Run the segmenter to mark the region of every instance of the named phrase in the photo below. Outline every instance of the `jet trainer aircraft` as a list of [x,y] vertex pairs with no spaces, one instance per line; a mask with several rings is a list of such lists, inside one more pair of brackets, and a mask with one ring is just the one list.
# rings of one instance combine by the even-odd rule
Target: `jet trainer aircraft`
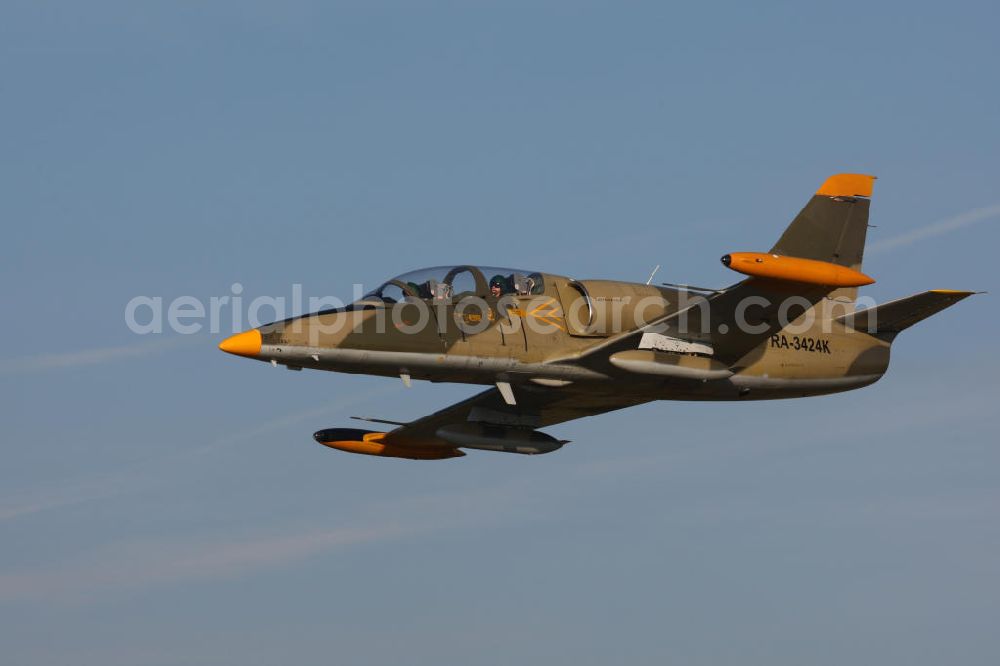
[[411,379],[489,385],[486,391],[410,423],[364,419],[398,426],[386,433],[345,427],[318,430],[313,437],[324,446],[355,453],[413,459],[445,459],[464,455],[463,448],[539,455],[555,451],[567,443],[538,429],[655,400],[759,400],[823,395],[863,387],[875,382],[887,371],[892,340],[903,330],[975,292],[936,289],[858,311],[857,288],[875,281],[861,272],[874,176],[841,173],[827,179],[768,252],[727,253],[721,263],[748,277],[728,288],[713,290],[681,285],[574,279],[549,273],[465,265],[425,269],[395,277],[350,305],[277,322],[231,336],[219,344],[222,351],[299,370],[303,368],[399,377],[409,386]]

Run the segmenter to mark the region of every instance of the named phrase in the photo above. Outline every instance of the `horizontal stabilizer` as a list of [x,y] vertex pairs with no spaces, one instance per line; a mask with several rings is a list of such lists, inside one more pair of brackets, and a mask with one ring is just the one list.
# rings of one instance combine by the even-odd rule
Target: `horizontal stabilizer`
[[859,331],[892,336],[934,314],[978,292],[949,290],[932,290],[886,303],[870,308],[838,317],[838,321]]

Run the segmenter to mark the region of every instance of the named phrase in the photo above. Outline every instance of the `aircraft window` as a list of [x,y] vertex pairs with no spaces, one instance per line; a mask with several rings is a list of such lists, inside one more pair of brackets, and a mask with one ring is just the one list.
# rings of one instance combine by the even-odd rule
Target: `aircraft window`
[[452,286],[453,295],[457,296],[465,294],[472,294],[480,296],[485,296],[488,290],[485,276],[480,268],[464,265],[450,269],[443,282]]
[[514,288],[519,295],[539,295],[544,293],[544,284],[541,274],[537,273],[526,274],[514,273],[513,278]]
[[396,303],[402,301],[404,295],[402,290],[398,285],[387,283],[378,290],[375,295],[386,303]]
[[451,298],[453,293],[453,286],[442,282],[440,283],[433,281],[433,285],[431,290],[432,296],[435,300],[447,300]]
[[432,288],[431,284],[432,280],[423,283],[409,282],[407,284],[418,297],[424,299],[428,299],[432,297]]
[[405,273],[390,280],[377,289],[365,295],[364,300],[381,300],[388,303],[400,302],[406,296],[430,300],[448,300],[470,295],[485,297],[493,293],[490,282],[495,281],[502,295],[512,294],[521,295],[538,295],[544,292],[543,276],[539,273],[515,269],[466,265],[427,268]]
[[494,274],[490,279],[490,286],[491,294],[495,296],[508,295],[517,295],[521,296],[542,294],[544,290],[542,276],[538,273],[526,274],[522,272],[514,271],[508,273],[502,272],[506,269],[497,269],[502,271]]

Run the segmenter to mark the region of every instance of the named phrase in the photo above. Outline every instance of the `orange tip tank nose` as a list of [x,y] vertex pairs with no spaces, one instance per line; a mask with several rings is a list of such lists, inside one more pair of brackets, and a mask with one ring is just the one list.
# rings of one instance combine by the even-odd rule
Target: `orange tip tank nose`
[[260,353],[262,344],[262,339],[260,331],[256,329],[246,331],[236,334],[225,339],[219,345],[219,349],[228,353],[243,356],[255,356]]

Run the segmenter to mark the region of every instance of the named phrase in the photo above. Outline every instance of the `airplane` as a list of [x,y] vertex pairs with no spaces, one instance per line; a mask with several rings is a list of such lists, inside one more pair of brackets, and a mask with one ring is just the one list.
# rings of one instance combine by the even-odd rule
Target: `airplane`
[[746,401],[818,396],[865,387],[879,380],[888,368],[891,344],[901,331],[977,292],[937,289],[858,310],[858,288],[875,282],[861,271],[874,176],[839,173],[826,179],[768,252],[730,252],[720,259],[725,266],[747,277],[723,290],[665,283],[577,279],[543,272],[465,265],[424,269],[396,276],[349,305],[279,321],[233,335],[219,344],[221,351],[299,370],[303,368],[401,378],[408,387],[413,379],[491,386],[477,395],[410,422],[352,416],[397,427],[386,431],[325,427],[313,439],[327,447],[352,453],[420,460],[437,460],[465,456],[464,449],[530,454],[552,453],[568,442],[539,429],[656,400]]

